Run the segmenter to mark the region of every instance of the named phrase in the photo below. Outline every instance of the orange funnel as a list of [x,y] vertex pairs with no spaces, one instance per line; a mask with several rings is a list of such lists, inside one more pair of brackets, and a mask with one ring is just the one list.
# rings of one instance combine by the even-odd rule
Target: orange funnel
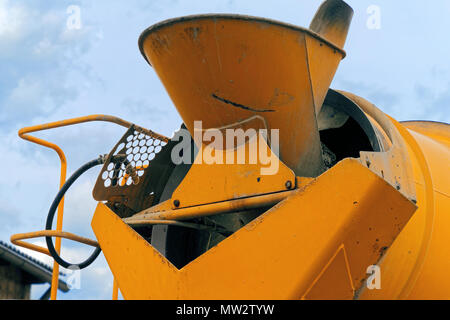
[[[264,119],[268,129],[279,129],[280,145],[280,159],[300,176],[317,176],[322,171],[322,154],[316,118],[340,61],[346,55],[341,47],[348,28],[341,27],[350,21],[348,12],[342,15],[330,14],[330,10],[341,10],[332,3],[344,3],[340,0],[331,2],[331,7],[323,5],[315,19],[321,27],[318,32],[331,35],[336,44],[307,29],[266,19],[235,15],[197,15],[168,20],[152,26],[143,32],[139,40],[140,49],[146,59],[154,68],[169,94],[188,129],[193,136],[194,122],[201,120],[203,129],[231,126],[257,115]],[[337,30],[344,30],[345,35],[339,35]],[[325,14],[318,14],[324,9]]]

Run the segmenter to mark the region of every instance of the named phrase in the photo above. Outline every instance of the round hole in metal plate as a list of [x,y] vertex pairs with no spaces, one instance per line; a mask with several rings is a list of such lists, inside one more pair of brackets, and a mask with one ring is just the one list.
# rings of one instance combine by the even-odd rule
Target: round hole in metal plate
[[121,143],[116,149],[115,153],[114,154],[115,156],[118,152],[123,151],[121,150],[125,147],[125,143]]

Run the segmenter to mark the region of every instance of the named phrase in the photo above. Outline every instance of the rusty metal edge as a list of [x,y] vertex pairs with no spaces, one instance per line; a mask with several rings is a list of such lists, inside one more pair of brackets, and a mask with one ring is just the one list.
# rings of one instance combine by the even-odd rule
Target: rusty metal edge
[[149,65],[151,66],[151,64],[147,59],[144,52],[143,47],[145,40],[150,33],[155,32],[163,28],[177,23],[197,20],[212,19],[220,19],[239,20],[255,22],[264,23],[287,28],[296,31],[303,32],[325,43],[342,54],[342,59],[346,58],[346,51],[335,44],[324,38],[310,29],[279,21],[266,18],[252,16],[248,15],[230,14],[197,14],[195,15],[191,15],[167,19],[152,25],[142,32],[138,40],[139,49],[142,55]]

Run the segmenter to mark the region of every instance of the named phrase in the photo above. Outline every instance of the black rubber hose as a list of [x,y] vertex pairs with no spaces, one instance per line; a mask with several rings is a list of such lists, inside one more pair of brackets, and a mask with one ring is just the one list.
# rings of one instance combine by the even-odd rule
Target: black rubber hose
[[[103,156],[97,159],[87,163],[81,167],[67,180],[58,193],[55,198],[51,206],[47,217],[46,226],[46,230],[52,230],[52,226],[55,213],[58,207],[60,202],[64,196],[66,192],[77,179],[85,172],[91,168],[104,163]],[[96,248],[94,252],[84,262],[77,264],[71,264],[62,259],[56,251],[53,242],[52,237],[46,236],[46,241],[48,249],[51,255],[58,264],[65,268],[70,268],[81,269],[85,268],[91,264],[97,258],[101,251],[101,248]]]

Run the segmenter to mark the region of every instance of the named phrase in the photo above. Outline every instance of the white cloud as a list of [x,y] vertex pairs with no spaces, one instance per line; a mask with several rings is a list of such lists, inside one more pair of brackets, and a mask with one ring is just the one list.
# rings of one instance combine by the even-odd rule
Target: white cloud
[[[13,87],[9,98],[11,103],[15,105],[27,105],[31,107],[38,101],[42,98],[43,92],[42,84],[38,81],[33,80],[29,78],[20,78],[17,85],[14,89]],[[21,110],[14,110],[19,112],[23,110]]]
[[67,30],[66,23],[67,15],[63,2],[51,7],[42,6],[35,2],[0,0],[0,68],[3,72],[0,76],[0,131],[11,127],[12,123],[20,120],[31,119],[39,115],[48,116],[50,112],[63,105],[68,101],[75,99],[78,93],[84,86],[78,81],[72,81],[73,76],[77,73],[82,77],[86,76],[83,70],[87,68],[77,60],[89,50],[97,32],[89,25],[84,26],[81,30]]
[[10,40],[16,40],[22,37],[25,29],[25,24],[28,13],[25,7],[18,5],[11,6],[10,1],[6,0],[0,0],[0,37],[1,41]]

